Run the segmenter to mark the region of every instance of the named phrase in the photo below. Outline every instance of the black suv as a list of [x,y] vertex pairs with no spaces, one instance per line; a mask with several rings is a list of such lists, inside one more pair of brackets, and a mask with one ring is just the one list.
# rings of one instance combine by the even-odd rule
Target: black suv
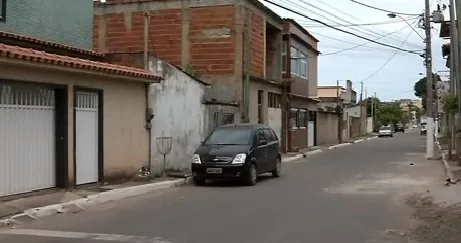
[[251,186],[256,184],[258,175],[268,172],[271,172],[275,177],[279,177],[281,172],[281,154],[279,148],[279,143],[276,133],[269,127],[262,124],[233,124],[215,128],[193,155],[192,168],[193,180],[196,185],[201,185],[205,183],[206,179],[238,179]]
[[396,124],[395,132],[400,132],[405,133],[405,127],[403,125],[399,124],[397,126]]

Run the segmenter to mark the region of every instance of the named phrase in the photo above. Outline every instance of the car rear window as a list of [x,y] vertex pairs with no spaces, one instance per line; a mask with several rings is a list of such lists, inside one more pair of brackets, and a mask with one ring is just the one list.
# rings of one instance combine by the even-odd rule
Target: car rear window
[[380,130],[390,130],[390,127],[381,127]]
[[245,128],[221,128],[223,129],[218,129],[214,130],[210,136],[207,139],[204,144],[209,145],[247,145],[251,143],[252,139],[251,140],[252,131],[251,129]]

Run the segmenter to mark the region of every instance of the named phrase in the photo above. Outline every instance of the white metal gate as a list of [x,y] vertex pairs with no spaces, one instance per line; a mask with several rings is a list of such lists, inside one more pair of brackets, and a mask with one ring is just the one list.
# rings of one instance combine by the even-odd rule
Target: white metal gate
[[315,145],[314,139],[315,141],[315,122],[313,121],[308,121],[308,147],[311,147]]
[[85,92],[76,92],[75,116],[75,124],[76,128],[75,132],[76,150],[76,184],[78,185],[98,182],[99,169],[98,166],[98,100],[98,93]]
[[55,140],[55,123],[54,119],[55,115],[54,91],[43,87],[11,85],[0,84],[0,196],[5,196],[30,192],[36,190],[56,187]]
[[280,141],[280,146],[281,144],[282,124],[282,109],[280,108],[268,108],[268,124],[275,132],[277,136]]

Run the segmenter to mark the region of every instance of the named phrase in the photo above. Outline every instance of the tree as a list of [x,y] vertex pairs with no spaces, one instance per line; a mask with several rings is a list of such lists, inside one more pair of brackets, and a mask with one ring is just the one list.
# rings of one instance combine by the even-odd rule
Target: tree
[[[423,77],[416,82],[414,86],[414,95],[420,98],[422,98],[422,103],[424,110],[426,106],[426,93],[427,95],[426,88],[426,83],[427,78],[425,77]],[[433,74],[434,80],[439,81],[441,81],[441,79],[439,75],[437,74]],[[433,87],[433,91],[435,91],[435,83],[437,82],[434,82],[432,86]],[[433,92],[434,98],[438,97],[437,96],[436,92]]]
[[377,113],[378,115],[379,122],[383,125],[395,125],[400,122],[403,122],[404,116],[403,112],[398,102],[392,102],[390,103],[382,103],[380,108]]
[[366,98],[365,101],[367,105],[367,116],[370,117],[371,117],[372,102],[373,100],[373,104],[375,111],[379,109],[381,103],[379,99],[374,97],[368,97],[370,98]]

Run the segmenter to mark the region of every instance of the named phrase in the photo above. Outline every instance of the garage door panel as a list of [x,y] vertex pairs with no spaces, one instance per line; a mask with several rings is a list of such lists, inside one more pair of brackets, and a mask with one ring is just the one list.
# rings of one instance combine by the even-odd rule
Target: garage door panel
[[55,175],[55,141],[54,118],[55,114],[54,103],[54,94],[52,90],[36,88],[13,87],[0,84],[0,192],[0,196],[12,195],[40,189],[50,188],[56,186]]

